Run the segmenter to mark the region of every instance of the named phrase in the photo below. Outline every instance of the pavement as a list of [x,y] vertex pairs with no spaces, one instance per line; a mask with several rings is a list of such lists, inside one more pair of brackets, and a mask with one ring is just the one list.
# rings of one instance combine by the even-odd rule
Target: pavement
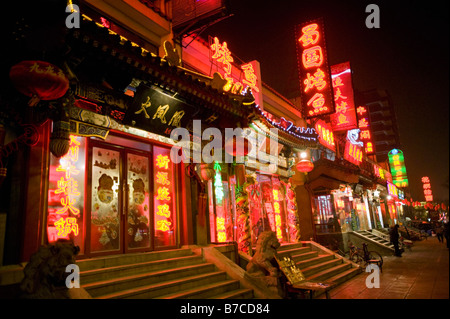
[[[402,254],[402,257],[388,256],[383,256],[384,263],[379,278],[379,287],[368,288],[366,284],[366,279],[371,275],[370,282],[375,283],[373,273],[363,272],[344,283],[331,290],[330,295],[331,299],[449,299],[449,252],[444,239],[444,243],[440,243],[436,237],[429,237],[428,239],[414,242],[411,251],[407,250]],[[326,298],[323,295],[320,299]]]

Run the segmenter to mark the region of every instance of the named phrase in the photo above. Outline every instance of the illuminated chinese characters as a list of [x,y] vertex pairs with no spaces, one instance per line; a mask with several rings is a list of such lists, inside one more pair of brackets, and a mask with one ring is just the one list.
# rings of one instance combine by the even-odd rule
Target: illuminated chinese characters
[[334,95],[335,109],[335,113],[330,116],[333,131],[337,132],[354,129],[358,127],[356,117],[352,83],[350,63],[346,62],[340,64],[331,66],[331,73]]
[[369,110],[367,106],[358,106],[356,110],[358,125],[360,129],[360,140],[364,142],[365,147],[365,151],[367,155],[371,155],[375,153],[375,149],[372,134],[370,127],[370,123]]
[[251,88],[252,92],[255,97],[255,101],[259,106],[262,102],[258,99],[260,91],[259,64],[257,61],[252,61],[241,65],[237,75],[233,70],[233,64],[234,60],[226,42],[221,43],[217,37],[210,37],[210,60],[220,66],[223,72],[220,72],[227,82],[223,88],[224,91],[233,93],[234,94],[241,94],[244,88],[247,87]]
[[306,101],[306,117],[310,118],[332,113],[334,112],[333,96],[326,52],[325,43],[323,35],[323,24],[321,20],[316,22],[301,25],[297,27],[297,45],[299,69],[302,100]]
[[161,246],[173,245],[175,239],[175,235],[173,231],[174,227],[174,200],[173,169],[173,164],[170,158],[170,149],[154,146],[154,189],[155,217],[155,226],[157,242]]
[[69,150],[66,155],[58,159],[52,157],[50,169],[50,176],[49,199],[48,232],[49,242],[53,242],[61,238],[67,239],[72,236],[77,237],[81,231],[81,227],[78,223],[82,216],[81,208],[83,207],[84,175],[80,168],[80,163],[84,163],[84,139],[70,134],[69,145]]
[[424,192],[425,201],[427,202],[431,202],[433,201],[433,197],[431,187],[430,181],[429,177],[422,177],[423,188]]
[[216,220],[217,242],[226,242],[227,238],[226,234],[225,219],[225,214],[223,202],[224,196],[224,191],[222,178],[221,173],[221,167],[219,163],[215,161],[214,168],[215,173],[214,180],[214,192],[216,200]]
[[392,176],[393,182],[397,187],[408,187],[409,186],[404,160],[404,156],[402,151],[398,149],[393,149],[388,153],[389,163],[390,168]]
[[327,123],[321,120],[318,120],[315,124],[315,129],[316,131],[319,136],[319,142],[323,145],[330,149],[330,150],[335,151],[335,144],[333,132],[330,124]]
[[279,190],[275,189],[273,191],[273,202],[274,210],[275,216],[274,214],[275,220],[275,230],[277,238],[281,241],[283,240],[282,229],[281,215],[280,204],[280,199]]
[[345,149],[344,158],[345,159],[352,163],[356,165],[358,165],[362,162],[363,152],[363,148],[358,145],[354,144],[347,140]]

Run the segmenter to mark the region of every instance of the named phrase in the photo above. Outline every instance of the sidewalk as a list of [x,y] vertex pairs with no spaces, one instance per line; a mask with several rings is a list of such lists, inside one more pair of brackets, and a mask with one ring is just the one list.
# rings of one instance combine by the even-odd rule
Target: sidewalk
[[411,251],[407,250],[403,253],[401,258],[393,256],[383,256],[384,262],[382,272],[380,275],[380,288],[367,288],[365,282],[370,273],[363,272],[345,283],[330,291],[330,295],[332,299],[449,299],[449,251],[445,243],[440,243],[436,237],[430,237],[426,240],[415,242]]

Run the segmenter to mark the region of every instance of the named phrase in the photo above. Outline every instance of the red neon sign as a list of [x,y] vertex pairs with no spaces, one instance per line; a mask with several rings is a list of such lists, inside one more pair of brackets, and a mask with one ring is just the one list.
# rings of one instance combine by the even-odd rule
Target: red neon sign
[[334,132],[344,131],[357,128],[358,127],[355,109],[350,64],[348,61],[340,64],[331,66],[331,74],[334,93],[335,108],[336,112],[330,116],[332,126]]
[[369,111],[367,106],[358,106],[356,110],[357,117],[358,121],[358,125],[361,131],[360,132],[360,140],[364,142],[365,148],[365,152],[367,155],[371,155],[375,153],[375,149],[372,135],[370,127],[370,122]]
[[75,239],[80,234],[82,225],[82,214],[84,185],[84,175],[81,171],[80,167],[84,164],[84,139],[70,134],[69,145],[69,150],[67,154],[59,159],[53,158],[51,160],[49,182],[48,217],[47,226],[48,238],[49,242],[53,242],[59,239],[67,239],[72,238],[76,242],[80,244],[81,239]]
[[333,132],[330,124],[327,123],[321,120],[318,120],[315,124],[315,129],[319,136],[319,142],[326,147],[333,151],[335,151],[335,144]]
[[323,35],[323,23],[321,19],[314,22],[300,25],[296,29],[298,60],[299,71],[302,100],[306,102],[305,109],[305,114],[307,118],[311,118],[332,113],[334,112],[334,105],[332,87],[327,58],[326,45]]
[[359,165],[362,161],[363,151],[361,147],[348,141],[346,141],[345,153],[344,154],[344,159],[356,165]]
[[422,180],[423,185],[425,201],[427,202],[431,202],[433,201],[433,197],[431,189],[431,185],[429,177],[422,177],[421,182]]

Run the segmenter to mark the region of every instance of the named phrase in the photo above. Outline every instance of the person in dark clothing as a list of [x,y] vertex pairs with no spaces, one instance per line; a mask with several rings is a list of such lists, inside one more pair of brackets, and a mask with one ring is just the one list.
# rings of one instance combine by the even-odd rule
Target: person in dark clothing
[[400,257],[401,257],[401,252],[399,248],[399,233],[398,231],[399,225],[397,224],[393,226],[390,231],[390,240],[391,242],[394,246],[395,252],[395,256]]
[[437,238],[438,238],[439,242],[444,242],[443,226],[441,226],[439,225],[435,230]]
[[449,221],[447,220],[444,224],[444,226],[443,233],[446,240],[447,248],[449,248]]

